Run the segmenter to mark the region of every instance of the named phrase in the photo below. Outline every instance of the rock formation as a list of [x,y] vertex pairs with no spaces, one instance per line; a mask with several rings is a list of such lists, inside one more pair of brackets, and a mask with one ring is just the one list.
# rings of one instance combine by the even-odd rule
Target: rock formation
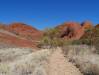
[[89,29],[93,27],[91,22],[85,21],[87,22],[84,22],[81,24],[74,22],[68,22],[58,26],[56,27],[59,28],[62,34],[61,33],[61,38],[69,39],[73,40],[77,40],[81,38],[84,34],[86,29]]
[[88,29],[93,28],[93,24],[91,22],[87,21],[86,21],[81,24],[83,29]]
[[43,35],[42,31],[37,30],[37,29],[25,24],[21,23],[13,23],[9,25],[0,25],[0,42],[3,43],[14,45],[22,47],[32,47],[32,48],[36,47],[38,41],[42,36]]
[[59,28],[61,30],[62,34],[61,33],[61,38],[70,39],[78,39],[84,34],[84,30],[83,29],[79,23],[71,22],[67,22],[69,23],[65,23],[62,25],[60,25],[56,28]]
[[[8,43],[6,42],[13,44],[15,44],[26,47],[33,47],[37,45],[37,42],[39,42],[39,39],[43,36],[43,32],[39,30],[37,30],[37,29],[23,23],[13,23],[9,25],[0,24],[0,39],[1,41],[4,40],[2,41],[7,40],[4,42]],[[63,24],[56,27],[57,28],[61,31],[60,36],[60,37],[64,39],[77,40],[81,38],[85,33],[85,30],[88,29],[92,28],[93,27],[91,22],[87,21],[85,22],[84,22],[81,24],[80,24],[76,22],[67,22]],[[99,27],[98,25],[95,27]]]

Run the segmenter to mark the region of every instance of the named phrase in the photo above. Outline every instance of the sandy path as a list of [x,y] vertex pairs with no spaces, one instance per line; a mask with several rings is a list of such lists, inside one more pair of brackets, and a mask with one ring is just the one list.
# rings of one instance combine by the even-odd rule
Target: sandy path
[[55,51],[49,58],[49,75],[82,75],[78,69],[71,63],[67,61],[62,53],[63,52],[59,49]]

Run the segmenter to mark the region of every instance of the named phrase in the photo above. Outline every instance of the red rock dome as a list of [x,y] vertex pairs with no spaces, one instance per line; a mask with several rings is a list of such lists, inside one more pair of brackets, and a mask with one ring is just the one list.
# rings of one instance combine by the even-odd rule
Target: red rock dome
[[84,31],[82,27],[79,23],[73,22],[68,22],[66,23],[65,23],[61,25],[60,25],[56,27],[59,28],[62,32],[61,38],[62,36],[62,38],[71,39],[79,39],[84,33]]

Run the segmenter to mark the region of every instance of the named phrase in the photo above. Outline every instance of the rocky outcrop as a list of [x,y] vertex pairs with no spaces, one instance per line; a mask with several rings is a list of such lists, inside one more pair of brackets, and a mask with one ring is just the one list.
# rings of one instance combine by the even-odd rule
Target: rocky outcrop
[[67,22],[69,23],[65,23],[63,24],[58,26],[57,28],[59,28],[61,30],[62,34],[61,33],[61,38],[70,39],[77,39],[81,38],[81,37],[84,33],[84,31],[82,27],[79,23],[71,22]]
[[61,35],[61,38],[73,40],[78,40],[79,39],[84,35],[85,31],[86,30],[92,28],[93,28],[92,23],[87,21],[85,22],[84,22],[81,24],[74,22],[68,22],[58,26],[57,27],[61,32],[63,34],[59,34]]
[[86,21],[81,24],[83,29],[84,29],[84,30],[93,28],[93,24],[89,21]]

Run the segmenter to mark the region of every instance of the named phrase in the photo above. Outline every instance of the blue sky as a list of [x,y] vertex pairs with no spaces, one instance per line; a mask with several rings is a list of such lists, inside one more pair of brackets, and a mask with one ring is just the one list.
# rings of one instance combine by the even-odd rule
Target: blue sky
[[0,0],[0,22],[3,23],[10,24],[8,23],[17,22],[22,22],[33,26],[37,28],[38,29],[43,29],[47,27],[52,27],[58,25],[67,21],[71,21],[82,22],[88,20],[89,20],[95,24],[99,23],[99,0]]

